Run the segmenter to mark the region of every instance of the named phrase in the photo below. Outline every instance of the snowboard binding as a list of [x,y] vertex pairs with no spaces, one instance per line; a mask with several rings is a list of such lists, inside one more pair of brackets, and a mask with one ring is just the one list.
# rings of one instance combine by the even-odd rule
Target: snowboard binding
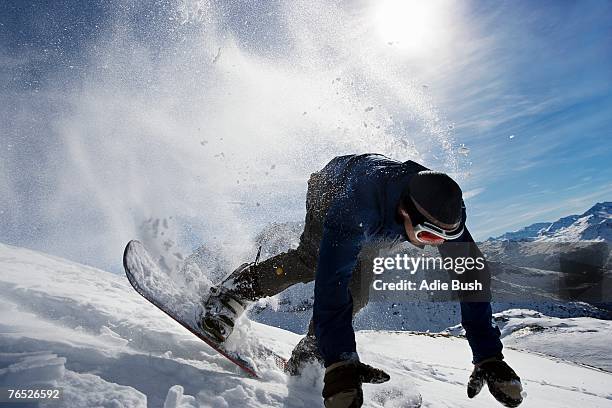
[[210,289],[210,295],[203,303],[203,312],[199,322],[199,327],[215,341],[218,343],[224,343],[234,330],[235,323],[240,316],[244,313],[249,299],[253,298],[253,288],[255,281],[254,267],[257,265],[261,252],[260,246],[255,262],[243,264],[235,270],[220,284]]
[[246,306],[246,302],[233,295],[231,291],[221,286],[211,288],[210,297],[203,303],[204,311],[199,323],[200,328],[217,342],[222,343],[230,336],[233,331],[236,320],[244,313]]

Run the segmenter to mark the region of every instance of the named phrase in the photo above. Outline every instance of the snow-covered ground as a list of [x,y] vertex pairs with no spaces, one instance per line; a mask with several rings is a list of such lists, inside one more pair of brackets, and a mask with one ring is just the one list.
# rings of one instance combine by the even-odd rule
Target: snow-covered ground
[[[0,244],[0,387],[33,384],[48,384],[64,388],[64,399],[60,407],[268,407],[321,407],[321,370],[313,365],[299,378],[288,377],[268,361],[260,363],[261,379],[248,378],[235,367],[139,296],[123,277],[28,250]],[[612,376],[609,372],[612,358],[612,325],[607,321],[586,318],[554,319],[527,311],[513,310],[498,316],[506,343],[506,358],[522,377],[527,395],[524,407],[612,407]],[[404,332],[362,331],[356,335],[362,361],[385,369],[393,378],[386,384],[365,386],[366,407],[411,407],[418,403],[420,393],[425,407],[493,407],[497,404],[485,391],[474,400],[467,399],[465,387],[471,369],[469,348],[464,338]],[[287,357],[300,336],[284,330],[257,323],[250,323],[252,337],[266,343]],[[580,363],[602,368],[591,368]]]
[[595,367],[612,373],[612,356],[610,356],[612,334],[610,321],[584,317],[562,319],[558,318],[545,316],[537,312],[526,310],[509,310],[495,315],[495,319],[501,330],[505,345],[512,348],[528,350]]
[[[612,373],[612,355],[610,357],[612,333],[612,321],[586,317],[561,318],[546,316],[536,311],[521,309],[511,309],[503,312],[494,314],[494,319],[500,330],[505,347],[554,357],[603,370]],[[445,334],[464,335],[462,327],[458,325],[445,330]]]

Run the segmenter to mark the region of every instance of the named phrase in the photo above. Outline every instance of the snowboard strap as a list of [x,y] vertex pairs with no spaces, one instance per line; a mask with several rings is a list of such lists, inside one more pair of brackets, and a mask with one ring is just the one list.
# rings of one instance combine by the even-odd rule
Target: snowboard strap
[[224,303],[232,309],[235,313],[235,317],[237,317],[241,316],[245,309],[243,305],[239,302],[235,300],[232,296],[228,296],[223,299]]

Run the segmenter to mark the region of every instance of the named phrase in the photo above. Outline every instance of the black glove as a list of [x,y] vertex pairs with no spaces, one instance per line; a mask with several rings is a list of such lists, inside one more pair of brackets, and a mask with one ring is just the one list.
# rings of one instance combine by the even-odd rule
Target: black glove
[[522,387],[520,379],[514,371],[504,361],[497,359],[490,359],[482,362],[476,365],[468,381],[467,392],[469,398],[475,397],[480,391],[486,382],[490,392],[496,400],[506,407],[516,407],[520,405],[522,401]]
[[358,408],[362,406],[363,400],[362,383],[372,383],[376,384],[385,382],[389,380],[390,376],[383,371],[357,361],[352,360],[348,360],[333,364],[326,369],[324,380],[324,386],[322,394],[326,408]]

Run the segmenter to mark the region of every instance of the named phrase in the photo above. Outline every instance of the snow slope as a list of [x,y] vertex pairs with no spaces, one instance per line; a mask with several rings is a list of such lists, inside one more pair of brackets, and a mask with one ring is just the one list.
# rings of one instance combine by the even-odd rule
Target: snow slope
[[[542,354],[553,357],[600,369],[612,373],[612,361],[610,340],[612,336],[612,321],[586,317],[576,317],[560,318],[547,316],[537,311],[521,309],[511,309],[494,314],[494,319],[500,330],[505,347]],[[446,329],[444,333],[456,335],[466,334],[460,324]]]
[[[299,378],[291,378],[278,371],[270,361],[261,362],[261,379],[247,378],[235,367],[139,296],[123,277],[24,249],[0,245],[0,386],[43,384],[64,387],[65,399],[60,406],[69,407],[282,407],[321,407],[321,369],[312,366]],[[420,392],[425,407],[488,407],[497,406],[486,390],[473,401],[466,398],[465,387],[470,371],[470,353],[464,338],[403,332],[362,331],[357,334],[360,355],[364,361],[387,370],[393,378],[388,384],[365,386],[366,407],[411,407],[418,401]],[[506,357],[523,379],[527,397],[524,407],[612,407],[612,374],[565,361],[561,352],[556,358],[534,353],[507,349]],[[299,337],[295,333],[247,321],[246,327],[254,335],[287,357]],[[579,340],[551,330],[549,340],[562,335],[554,345],[562,350],[564,342],[577,349]],[[610,339],[610,329],[591,334],[601,344]],[[583,322],[576,320],[570,323],[578,328]]]
[[501,331],[505,346],[517,349],[522,349],[557,357],[612,372],[612,358],[610,357],[612,333],[612,324],[607,320],[601,320],[587,317],[569,318],[563,319],[545,316],[540,313],[527,310],[514,309],[495,314],[494,318]]

